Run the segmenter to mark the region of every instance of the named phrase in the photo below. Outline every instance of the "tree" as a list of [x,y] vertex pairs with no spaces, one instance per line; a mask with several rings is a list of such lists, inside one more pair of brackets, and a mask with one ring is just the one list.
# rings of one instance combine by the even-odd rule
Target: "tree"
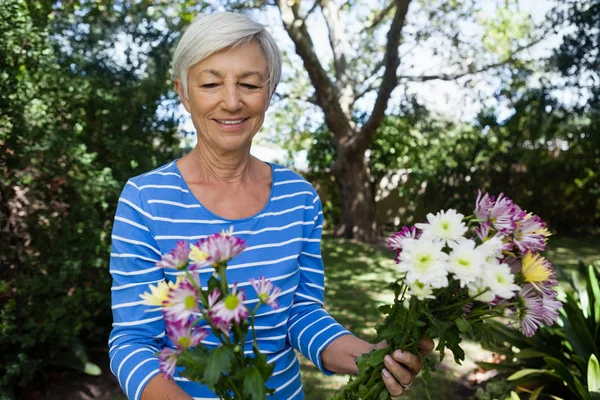
[[[317,0],[309,5],[299,1],[275,0],[284,28],[292,41],[314,88],[314,94],[303,97],[322,109],[325,124],[332,137],[336,158],[331,170],[339,186],[343,204],[341,220],[337,233],[345,237],[366,240],[373,239],[376,233],[374,221],[375,205],[372,175],[366,153],[385,117],[391,97],[398,85],[435,80],[468,80],[470,76],[522,63],[516,56],[540,41],[548,28],[534,27],[529,19],[508,6],[496,15],[483,20],[484,33],[482,42],[478,44],[466,37],[461,27],[483,17],[481,1],[442,1],[386,0],[375,9],[359,1],[338,2],[334,0]],[[443,46],[435,47],[445,62],[436,74],[410,75],[410,51],[432,38],[442,39]],[[332,59],[331,65],[326,65],[317,55],[314,42],[315,32],[311,34],[308,22],[317,9],[324,20]],[[366,107],[363,100],[370,95],[371,103]]]
[[149,1],[40,1],[6,0],[0,8],[0,170],[0,396],[6,388],[31,383],[40,371],[52,365],[83,368],[84,357],[78,342],[105,343],[111,325],[108,262],[112,221],[120,191],[127,179],[171,160],[180,153],[176,119],[168,107],[171,101],[170,64],[172,45],[182,25],[186,25],[195,13],[185,9],[176,20],[167,14],[170,7]]

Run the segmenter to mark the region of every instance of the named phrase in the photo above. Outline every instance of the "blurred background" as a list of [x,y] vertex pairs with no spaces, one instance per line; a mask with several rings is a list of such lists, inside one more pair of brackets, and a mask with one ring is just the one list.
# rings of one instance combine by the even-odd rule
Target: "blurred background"
[[[400,227],[422,221],[427,213],[451,207],[471,215],[478,189],[506,195],[547,222],[553,233],[546,256],[559,270],[565,307],[560,323],[528,341],[497,326],[498,346],[485,349],[468,342],[467,361],[460,367],[445,363],[435,376],[432,398],[457,399],[534,398],[593,399],[600,390],[599,346],[600,294],[597,281],[600,251],[600,0],[258,0],[238,1],[82,0],[64,1],[0,0],[0,399],[124,399],[109,369],[106,342],[111,327],[109,257],[111,225],[119,194],[126,180],[187,153],[195,144],[194,129],[173,91],[170,63],[177,39],[197,14],[225,10],[246,13],[266,25],[280,45],[284,56],[284,75],[252,152],[259,158],[293,168],[315,184],[323,201],[326,226],[323,255],[327,271],[326,308],[353,332],[372,339],[380,317],[376,307],[391,298],[386,283],[394,280],[393,253],[385,250],[385,238]],[[304,380],[308,399],[324,399],[348,377],[324,377],[304,361]],[[418,382],[407,398],[419,398]],[[525,368],[535,372],[514,376]]]

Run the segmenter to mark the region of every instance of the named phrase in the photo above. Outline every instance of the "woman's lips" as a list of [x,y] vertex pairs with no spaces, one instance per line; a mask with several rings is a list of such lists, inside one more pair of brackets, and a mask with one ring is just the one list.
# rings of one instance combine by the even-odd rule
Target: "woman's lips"
[[241,118],[237,119],[222,119],[224,120],[214,119],[214,120],[219,126],[221,129],[230,130],[235,130],[241,128],[244,124],[250,118]]

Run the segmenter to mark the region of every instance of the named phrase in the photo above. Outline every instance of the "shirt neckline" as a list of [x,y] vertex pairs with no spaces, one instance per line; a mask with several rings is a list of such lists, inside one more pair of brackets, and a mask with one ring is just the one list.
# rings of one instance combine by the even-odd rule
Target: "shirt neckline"
[[185,180],[177,164],[178,159],[173,160],[173,167],[175,171],[179,176],[179,179],[183,182],[183,187],[187,190],[189,195],[193,198],[195,202],[201,206],[204,211],[215,219],[222,220],[226,222],[237,223],[245,222],[254,219],[258,216],[266,211],[270,206],[274,191],[275,181],[275,165],[271,163],[260,160],[267,164],[271,169],[271,184],[269,196],[267,201],[261,210],[260,210],[255,214],[248,217],[243,218],[239,219],[232,219],[226,218],[214,213],[210,210],[195,196]]

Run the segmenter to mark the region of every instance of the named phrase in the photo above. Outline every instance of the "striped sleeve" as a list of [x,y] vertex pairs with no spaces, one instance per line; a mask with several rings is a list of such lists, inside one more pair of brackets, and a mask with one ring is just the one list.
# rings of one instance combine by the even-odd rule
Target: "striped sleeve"
[[160,259],[160,251],[151,232],[152,216],[148,211],[147,203],[134,181],[129,181],[124,188],[118,203],[112,234],[112,244],[110,262],[110,271],[113,281],[111,289],[112,296],[113,327],[109,340],[110,369],[117,378],[128,399],[140,400],[142,392],[148,381],[159,372],[159,362],[155,355],[162,347],[164,332],[164,323],[161,311],[141,304],[140,294],[149,291],[148,286],[164,280],[163,270],[154,264]]
[[300,282],[294,296],[292,309],[288,324],[288,334],[291,345],[305,356],[323,372],[328,375],[333,374],[322,367],[321,353],[327,345],[339,337],[351,333],[331,317],[324,309],[324,269],[321,254],[321,242],[323,219],[322,207],[319,198],[315,195],[314,202],[315,215],[312,216],[315,222],[314,227],[302,250],[301,254],[298,260],[300,267]]

